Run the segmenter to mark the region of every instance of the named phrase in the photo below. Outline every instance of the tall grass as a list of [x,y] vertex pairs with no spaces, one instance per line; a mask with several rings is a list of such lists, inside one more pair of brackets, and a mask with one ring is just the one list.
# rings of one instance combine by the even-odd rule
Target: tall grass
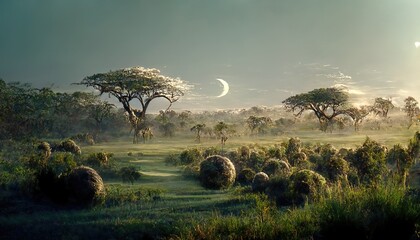
[[216,214],[209,220],[194,222],[191,228],[183,230],[176,238],[181,239],[317,239],[321,240],[326,239],[418,239],[420,227],[420,208],[419,199],[409,195],[403,189],[393,186],[383,186],[375,188],[350,188],[344,189],[336,188],[332,190],[332,194],[316,203],[299,208],[285,209],[279,209],[270,203],[270,201],[261,195],[255,198],[254,207],[238,216],[223,216]]
[[404,189],[397,186],[385,185],[373,189],[371,188],[344,189],[344,191],[335,190],[333,197],[319,203],[314,206],[316,212],[319,220],[320,231],[319,233],[320,239],[407,239],[420,237],[416,235],[416,230],[419,226],[420,220],[420,208],[419,199],[414,196],[408,195]]

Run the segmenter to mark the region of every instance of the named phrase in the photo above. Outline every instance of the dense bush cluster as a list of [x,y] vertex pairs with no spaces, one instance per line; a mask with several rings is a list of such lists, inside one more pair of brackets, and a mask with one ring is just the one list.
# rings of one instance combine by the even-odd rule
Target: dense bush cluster
[[41,199],[47,199],[57,203],[69,203],[81,205],[90,205],[95,203],[102,198],[104,193],[102,180],[98,173],[92,168],[80,166],[82,164],[87,163],[92,161],[92,156],[98,159],[103,163],[108,161],[107,155],[103,153],[93,154],[86,160],[81,155],[81,148],[72,140],[65,140],[57,144],[50,144],[46,141],[31,143],[9,143],[14,144],[25,151],[14,150],[15,155],[3,155],[0,171],[1,176],[0,181],[2,188],[10,190],[16,190],[27,195],[32,198]]
[[[330,144],[318,145],[303,145],[299,138],[291,138],[287,141],[271,146],[265,147],[257,144],[240,146],[236,149],[227,150],[224,154],[232,163],[236,172],[236,184],[244,186],[250,186],[254,192],[265,192],[280,205],[299,204],[315,201],[324,195],[328,195],[328,188],[337,184],[341,186],[375,186],[384,180],[395,181],[406,187],[410,167],[418,154],[419,142],[416,134],[407,148],[395,146],[390,150],[370,138],[366,138],[365,142],[360,146],[354,149],[336,149]],[[217,152],[216,148],[201,149],[195,148],[184,150],[180,155],[174,154],[167,157],[167,163],[184,166],[184,174],[201,180],[210,178],[223,170],[213,166],[209,167],[203,162],[204,156]],[[218,188],[222,186],[205,183],[203,185],[210,188]],[[213,171],[201,172],[200,164]]]

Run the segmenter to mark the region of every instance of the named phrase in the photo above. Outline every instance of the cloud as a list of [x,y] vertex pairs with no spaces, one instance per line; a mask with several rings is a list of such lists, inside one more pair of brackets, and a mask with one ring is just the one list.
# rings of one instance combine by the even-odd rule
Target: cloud
[[352,87],[349,86],[344,84],[336,84],[331,87],[334,87],[340,89],[352,95],[366,95],[366,93],[359,89]]
[[352,79],[352,77],[348,75],[346,75],[340,71],[337,73],[323,75],[330,79],[338,80],[342,81],[344,80],[348,80]]

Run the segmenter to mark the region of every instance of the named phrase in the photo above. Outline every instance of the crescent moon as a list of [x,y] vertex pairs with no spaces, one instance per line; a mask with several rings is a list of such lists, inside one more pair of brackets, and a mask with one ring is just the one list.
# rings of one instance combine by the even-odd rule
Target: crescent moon
[[218,78],[219,79],[215,79],[217,80],[223,85],[223,89],[222,93],[218,96],[216,97],[219,98],[225,96],[229,91],[229,85],[225,80]]

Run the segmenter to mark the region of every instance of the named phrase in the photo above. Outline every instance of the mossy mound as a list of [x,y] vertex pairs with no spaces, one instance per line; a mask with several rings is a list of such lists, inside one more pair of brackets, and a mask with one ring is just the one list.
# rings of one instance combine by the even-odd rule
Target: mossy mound
[[282,174],[286,175],[291,172],[290,171],[291,167],[289,163],[283,160],[271,159],[269,159],[264,165],[263,170],[264,174],[265,172],[269,177]]
[[266,173],[262,172],[260,172],[255,175],[253,180],[252,183],[252,190],[255,192],[264,192],[266,188],[268,185],[269,181],[269,177]]
[[242,185],[250,185],[252,182],[255,175],[255,173],[252,169],[248,168],[243,168],[245,169],[241,170],[237,177],[237,182]]
[[69,195],[70,195],[70,200],[77,204],[86,205],[92,205],[104,198],[105,192],[103,181],[99,174],[93,169],[89,167],[84,166],[80,166],[72,170],[68,176],[67,179]]
[[326,181],[324,177],[317,173],[311,170],[304,169],[296,172],[292,174],[290,178],[292,186],[292,190],[298,203],[302,203],[307,199],[311,201],[318,198],[326,189]]
[[235,168],[231,161],[227,158],[219,155],[214,155],[207,158],[201,162],[200,167],[200,172],[199,177],[201,182],[204,187],[212,189],[220,189],[227,188],[233,184],[236,177],[236,173]]

